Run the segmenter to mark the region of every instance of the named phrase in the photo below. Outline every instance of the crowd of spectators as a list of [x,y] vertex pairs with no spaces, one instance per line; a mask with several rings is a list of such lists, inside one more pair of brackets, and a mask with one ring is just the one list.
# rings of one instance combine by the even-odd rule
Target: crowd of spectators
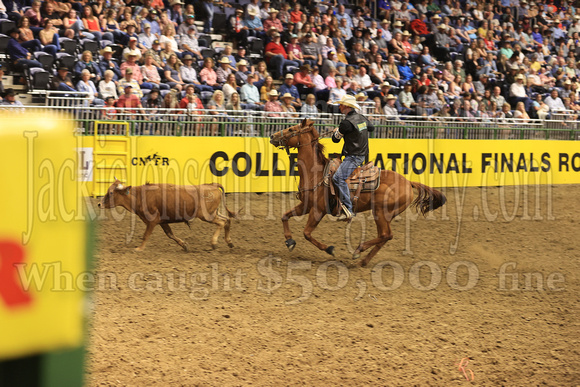
[[[524,120],[548,117],[559,111],[579,112],[580,38],[580,16],[571,2],[555,0],[497,0],[489,2],[466,0],[379,0],[374,10],[366,0],[346,5],[335,0],[307,1],[252,0],[243,6],[233,2],[198,0],[185,4],[180,0],[114,0],[78,1],[0,0],[0,18],[12,19],[18,26],[11,31],[7,51],[15,68],[42,67],[34,54],[40,51],[56,57],[62,50],[62,39],[75,39],[81,48],[87,39],[99,43],[99,51],[81,50],[74,67],[58,66],[49,84],[52,89],[68,92],[86,92],[91,104],[111,110],[115,107],[186,109],[193,114],[207,108],[218,114],[223,110],[266,110],[273,118],[283,112],[294,116],[313,117],[320,107],[319,101],[337,102],[346,94],[356,95],[358,100],[374,104],[371,112],[385,116],[458,117],[465,119],[508,117]],[[232,7],[231,16],[226,20],[225,47],[214,56],[203,53],[204,34],[212,32],[213,15]],[[204,21],[203,26],[197,26],[195,20]]]

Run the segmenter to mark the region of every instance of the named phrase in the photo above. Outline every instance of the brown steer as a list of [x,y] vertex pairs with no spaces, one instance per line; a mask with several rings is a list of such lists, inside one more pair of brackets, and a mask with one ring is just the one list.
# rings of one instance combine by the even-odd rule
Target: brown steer
[[[192,186],[179,186],[167,184],[148,184],[136,187],[125,186],[117,178],[98,205],[99,208],[112,208],[120,206],[131,212],[135,213],[146,225],[146,230],[143,237],[143,243],[135,250],[142,251],[155,226],[159,224],[165,232],[167,236],[177,242],[187,252],[187,246],[185,242],[175,236],[168,223],[176,223],[185,222],[189,227],[189,220],[197,218],[207,222],[216,224],[217,228],[211,239],[212,248],[216,249],[218,237],[223,227],[225,231],[225,240],[229,247],[234,247],[230,235],[230,229],[231,219],[237,215],[228,209],[225,204],[224,188],[217,183]],[[224,198],[224,206],[227,212],[227,216],[217,213],[223,196]]]

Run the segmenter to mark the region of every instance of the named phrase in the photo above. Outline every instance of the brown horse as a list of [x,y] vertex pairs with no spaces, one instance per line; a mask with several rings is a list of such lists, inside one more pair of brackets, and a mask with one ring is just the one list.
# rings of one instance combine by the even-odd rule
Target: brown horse
[[[270,143],[277,147],[298,149],[297,163],[300,179],[298,197],[300,203],[294,208],[285,213],[282,218],[287,247],[291,252],[296,244],[292,237],[288,222],[290,217],[308,214],[308,219],[303,236],[321,250],[334,256],[334,246],[328,246],[318,241],[312,237],[312,232],[327,213],[338,215],[336,211],[328,210],[327,200],[330,194],[329,188],[323,185],[324,169],[329,160],[324,153],[324,146],[319,143],[319,134],[313,125],[313,121],[305,119],[302,123],[271,135]],[[440,207],[445,204],[446,198],[441,192],[417,182],[411,182],[401,175],[393,171],[382,170],[379,188],[373,192],[362,192],[354,208],[355,213],[372,210],[378,233],[377,238],[361,243],[353,254],[353,259],[358,259],[363,251],[373,247],[366,257],[360,261],[360,266],[366,266],[382,247],[385,243],[393,238],[390,222],[410,205],[415,206],[423,215]],[[418,196],[413,200],[413,188],[418,189]]]

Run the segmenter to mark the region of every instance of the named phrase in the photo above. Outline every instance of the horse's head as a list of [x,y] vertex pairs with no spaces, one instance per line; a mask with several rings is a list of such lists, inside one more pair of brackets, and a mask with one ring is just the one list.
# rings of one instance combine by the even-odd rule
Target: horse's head
[[314,121],[308,119],[304,119],[301,124],[282,130],[271,135],[270,143],[277,147],[292,148],[296,148],[309,143],[318,139],[319,135],[314,126]]

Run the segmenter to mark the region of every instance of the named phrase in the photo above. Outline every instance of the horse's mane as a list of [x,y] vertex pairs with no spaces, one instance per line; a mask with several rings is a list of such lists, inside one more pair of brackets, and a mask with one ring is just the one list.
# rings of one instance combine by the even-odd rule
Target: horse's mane
[[325,146],[317,139],[313,142],[314,150],[317,155],[318,160],[321,164],[326,165],[326,163],[330,160],[326,157],[325,152]]

